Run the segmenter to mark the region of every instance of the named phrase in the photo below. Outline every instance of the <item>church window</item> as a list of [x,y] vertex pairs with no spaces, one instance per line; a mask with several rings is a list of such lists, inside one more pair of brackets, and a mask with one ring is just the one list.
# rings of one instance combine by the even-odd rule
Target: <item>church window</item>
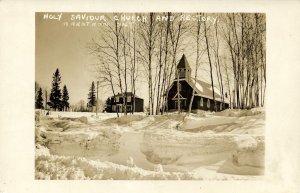
[[208,98],[207,103],[207,108],[210,109],[211,103],[210,105],[210,100]]
[[179,78],[184,78],[185,76],[185,69],[179,69]]
[[200,102],[200,106],[203,107],[203,98],[201,96]]

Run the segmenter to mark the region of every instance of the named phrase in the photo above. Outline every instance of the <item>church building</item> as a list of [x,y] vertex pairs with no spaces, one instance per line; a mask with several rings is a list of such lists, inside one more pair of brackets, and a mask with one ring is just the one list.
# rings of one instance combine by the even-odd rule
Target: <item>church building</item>
[[178,111],[178,105],[180,105],[180,111],[188,111],[193,91],[195,88],[195,93],[192,105],[192,110],[219,111],[229,108],[229,102],[226,93],[223,101],[220,92],[215,86],[214,89],[214,96],[215,100],[213,100],[213,95],[212,88],[211,84],[205,82],[200,80],[196,80],[191,77],[191,69],[185,56],[184,53],[178,64],[176,72],[174,81],[173,82],[167,91],[168,95],[167,94],[168,100],[168,111]]

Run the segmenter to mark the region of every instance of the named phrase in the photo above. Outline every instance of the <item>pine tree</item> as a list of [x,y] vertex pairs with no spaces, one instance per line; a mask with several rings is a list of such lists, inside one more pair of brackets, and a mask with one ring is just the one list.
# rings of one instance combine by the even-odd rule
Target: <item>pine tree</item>
[[42,94],[43,96],[42,90],[40,87],[37,94],[37,98],[35,104],[35,108],[38,109],[43,109],[44,108],[43,105],[43,99]]
[[90,89],[88,96],[88,107],[91,107],[96,106],[96,102],[95,89],[94,81],[93,81],[91,86]]
[[61,78],[58,67],[53,75],[52,87],[50,95],[50,104],[49,102],[50,107],[54,109],[55,110],[61,110],[63,105],[62,104],[61,98],[62,96],[61,90],[60,88]]
[[69,101],[69,95],[66,85],[64,85],[63,90],[63,94],[62,99],[63,109],[66,110],[69,108],[69,104],[68,99]]
[[111,99],[109,96],[105,102],[105,111],[111,112]]
[[40,87],[40,86],[35,80],[35,103],[37,100],[38,94]]

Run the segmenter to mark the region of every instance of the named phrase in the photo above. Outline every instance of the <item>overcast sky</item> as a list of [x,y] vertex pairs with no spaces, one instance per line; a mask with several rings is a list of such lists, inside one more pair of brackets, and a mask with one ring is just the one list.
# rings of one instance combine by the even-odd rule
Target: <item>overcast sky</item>
[[[98,28],[94,27],[64,27],[62,21],[43,19],[43,13],[38,13],[36,16],[36,74],[36,81],[43,87],[47,87],[50,91],[51,87],[52,75],[57,68],[59,68],[62,79],[61,78],[62,83],[67,85],[70,95],[70,102],[72,103],[77,102],[82,99],[87,100],[88,90],[92,81],[95,80],[95,76],[92,72],[90,66],[95,62],[92,57],[88,53],[86,46],[87,42],[90,41],[92,36],[96,33]],[[63,13],[62,20],[69,18],[69,14]]]

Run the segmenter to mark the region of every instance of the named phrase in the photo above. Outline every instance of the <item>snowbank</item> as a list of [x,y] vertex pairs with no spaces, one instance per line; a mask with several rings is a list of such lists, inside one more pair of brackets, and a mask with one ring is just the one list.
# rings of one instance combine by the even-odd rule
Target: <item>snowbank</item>
[[117,152],[119,148],[119,144],[118,139],[122,136],[118,130],[114,130],[108,127],[100,127],[96,124],[90,124],[87,118],[83,116],[73,117],[59,117],[55,118],[46,116],[42,117],[41,121],[36,127],[36,144],[44,145],[48,147],[51,154],[58,155],[83,156],[96,156],[99,154],[105,156]]
[[[264,136],[253,136],[247,135],[247,136],[236,134],[203,134],[185,133],[181,135],[169,132],[164,132],[158,133],[148,132],[144,134],[144,140],[141,146],[141,150],[146,156],[147,160],[153,163],[162,164],[167,168],[171,168],[172,165],[177,169],[196,169],[201,166],[212,165],[227,160],[226,163],[216,166],[215,170],[219,172],[230,174],[253,175],[263,175],[264,159]],[[239,170],[242,166],[246,166],[251,169]],[[224,170],[225,164],[228,169]],[[223,168],[222,170],[217,169],[219,168]]]
[[119,149],[119,145],[118,140],[121,135],[117,133],[109,132],[105,132],[100,133],[100,132],[95,133],[93,137],[91,133],[87,134],[80,133],[69,135],[49,135],[49,141],[48,146],[50,150],[51,154],[62,155],[79,156],[96,157],[99,155],[105,156],[106,155],[110,155],[116,153]]
[[253,110],[226,110],[222,112],[204,112],[188,116],[184,113],[180,114],[174,113],[160,116],[147,116],[143,114],[126,115],[116,119],[116,114],[100,114],[97,118],[94,114],[80,113],[55,112],[49,116],[40,115],[36,124],[36,179],[150,179],[251,179],[251,175],[262,175],[264,170],[264,123],[265,119],[263,109],[255,109]]
[[140,121],[146,117],[145,115],[137,115],[133,114],[135,115],[120,116],[119,118],[117,117],[106,119],[107,120],[103,121],[103,124],[115,124],[119,125],[128,124],[134,121]]
[[160,164],[154,166],[153,171],[145,170],[141,168],[137,167],[133,164],[129,164],[128,166],[115,164],[110,162],[105,162],[95,161],[80,157],[60,156],[51,155],[43,154],[37,154],[35,162],[35,178],[39,180],[108,180],[106,179],[113,180],[213,180],[222,180],[245,179],[250,179],[247,177],[235,175],[221,174],[214,172],[201,171],[189,172],[165,172]]
[[239,166],[247,166],[260,167],[264,167],[264,156],[265,158],[264,151],[264,138],[260,136],[255,137],[247,136],[242,137],[240,136],[237,138],[236,136],[235,140],[238,146],[238,148],[237,149],[233,155],[233,162],[235,163]]
[[226,109],[225,111],[208,114],[205,114],[205,116],[201,117],[193,115],[185,117],[184,121],[178,126],[179,130],[191,132],[221,133],[240,134],[264,135],[265,115],[263,109],[257,108],[259,109],[245,110]]
[[60,116],[61,117],[77,118],[80,117],[84,116],[85,117],[91,117],[103,120],[114,117],[117,117],[117,114],[115,113],[98,113],[98,117],[96,117],[96,113],[92,112],[67,112],[55,111],[51,111],[49,117],[56,118]]
[[263,114],[264,116],[265,112],[264,108],[254,108],[249,110],[233,109],[227,109],[223,111],[219,112],[217,112],[213,115],[219,116],[236,117],[248,116],[252,116],[262,114]]
[[108,179],[119,180],[152,180],[156,179],[163,180],[171,179],[175,180],[182,179],[192,179],[192,177],[188,174],[172,173],[160,171],[150,171],[135,167],[120,165],[109,162],[92,161],[85,158],[79,158],[60,156],[49,156],[43,155],[36,158],[36,179],[67,179],[86,180],[90,179],[97,180],[104,180]]

